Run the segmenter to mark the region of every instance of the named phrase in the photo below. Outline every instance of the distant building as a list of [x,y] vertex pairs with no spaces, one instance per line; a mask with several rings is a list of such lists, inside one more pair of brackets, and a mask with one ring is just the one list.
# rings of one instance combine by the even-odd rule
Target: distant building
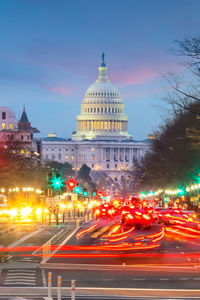
[[76,132],[72,134],[72,139],[65,139],[59,138],[54,134],[50,134],[47,138],[43,138],[41,142],[41,156],[43,160],[54,160],[62,163],[69,162],[75,170],[79,170],[82,165],[86,164],[94,171],[103,171],[110,176],[120,181],[121,176],[126,172],[134,169],[135,165],[140,164],[150,146],[149,140],[141,141],[134,141],[132,137],[128,132],[128,117],[124,112],[124,104],[120,96],[119,90],[111,84],[107,76],[107,68],[105,64],[103,54],[101,66],[99,68],[99,78],[87,90],[81,105],[81,113],[77,117],[77,128]]
[[33,134],[39,132],[38,129],[31,127],[31,123],[29,121],[24,107],[21,117],[19,121],[17,120],[14,112],[8,107],[0,107],[0,142],[5,145],[9,142],[13,142],[13,145],[18,145],[20,153],[24,155],[29,156],[34,152],[37,151],[36,143],[35,142],[33,138]]

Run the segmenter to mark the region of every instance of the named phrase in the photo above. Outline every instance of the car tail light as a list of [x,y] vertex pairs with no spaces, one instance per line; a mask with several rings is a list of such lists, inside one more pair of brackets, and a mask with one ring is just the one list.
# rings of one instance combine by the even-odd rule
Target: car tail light
[[129,215],[128,213],[127,218],[132,219],[133,219],[133,217],[130,213]]
[[95,213],[98,215],[99,213],[100,215],[100,210],[98,208]]
[[142,215],[142,213],[137,211],[136,210],[135,214],[140,215]]
[[106,209],[102,209],[102,211],[106,211]]
[[143,217],[144,219],[149,220],[150,220],[150,217],[149,216],[144,214]]
[[166,213],[166,217],[170,217],[172,216],[168,213],[167,215]]
[[112,210],[108,210],[108,214],[112,214]]
[[159,213],[160,214],[158,214],[161,218],[163,215]]
[[193,214],[193,218],[196,219],[197,217],[197,215],[195,214]]

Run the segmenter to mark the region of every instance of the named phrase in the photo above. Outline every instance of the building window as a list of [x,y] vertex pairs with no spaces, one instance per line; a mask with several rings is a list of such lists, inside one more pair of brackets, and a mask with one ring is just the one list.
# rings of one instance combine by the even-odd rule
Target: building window
[[68,160],[68,155],[67,156],[66,154],[65,159]]
[[110,113],[111,111],[109,106],[108,112]]
[[101,113],[103,113],[103,108],[101,108]]
[[114,108],[112,108],[112,113],[114,113]]
[[68,151],[68,149],[65,150]]
[[46,160],[48,160],[48,154],[46,154]]
[[117,168],[117,164],[115,164],[115,168]]
[[117,113],[117,108],[115,108],[115,113]]
[[52,160],[56,159],[55,158],[55,155],[53,153],[52,155]]
[[61,153],[58,154],[58,159],[61,160]]
[[99,108],[97,108],[97,112],[99,113]]
[[24,138],[22,134],[21,136],[21,140],[25,139]]
[[71,160],[74,160],[74,155],[71,155]]
[[92,168],[94,168],[94,164],[92,164]]
[[29,134],[27,137],[27,140],[31,139],[30,138]]
[[54,148],[52,148],[52,151],[54,151]]
[[9,123],[9,130],[13,130],[13,123]]
[[21,149],[21,154],[24,154],[24,149]]
[[96,108],[94,108],[94,113],[96,113]]
[[5,120],[6,118],[6,112],[2,112],[2,119]]
[[6,124],[4,123],[2,123],[2,130],[5,130],[6,128]]
[[107,108],[105,108],[105,113],[107,113]]
[[71,151],[74,151],[74,149],[71,149]]
[[107,170],[109,168],[109,164],[107,164]]
[[92,160],[96,159],[95,158],[95,155],[94,154],[91,156]]
[[61,151],[61,149],[58,150]]

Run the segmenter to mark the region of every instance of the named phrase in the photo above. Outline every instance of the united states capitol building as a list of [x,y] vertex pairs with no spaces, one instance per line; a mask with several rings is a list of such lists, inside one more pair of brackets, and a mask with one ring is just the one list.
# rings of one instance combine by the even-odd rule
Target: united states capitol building
[[133,170],[135,165],[141,163],[150,146],[149,139],[142,141],[134,141],[133,137],[128,132],[128,117],[124,111],[125,106],[120,96],[120,92],[109,80],[107,74],[107,68],[102,54],[102,62],[99,68],[99,76],[95,83],[90,85],[81,104],[81,111],[77,118],[76,132],[73,133],[71,139],[58,138],[55,134],[49,134],[48,137],[41,140],[41,156],[43,160],[54,160],[62,163],[67,162],[72,164],[74,170],[79,170],[83,164],[88,165],[92,171],[104,171],[108,176],[118,178],[127,171]]

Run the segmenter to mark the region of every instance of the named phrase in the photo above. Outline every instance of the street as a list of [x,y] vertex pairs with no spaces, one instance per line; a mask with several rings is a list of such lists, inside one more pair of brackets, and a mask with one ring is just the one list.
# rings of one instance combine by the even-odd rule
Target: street
[[[119,226],[119,221],[117,219],[113,221],[102,220],[94,232],[87,229],[94,228],[95,220],[88,221],[80,220],[80,222],[70,220],[59,226],[51,225],[21,225],[3,236],[4,247],[8,245],[7,252],[8,257],[6,261],[1,263],[1,267],[0,286],[3,288],[22,287],[26,288],[47,287],[48,281],[48,273],[52,271],[52,286],[57,287],[57,276],[61,275],[62,281],[62,287],[70,287],[72,278],[76,283],[76,288],[89,288],[138,289],[144,290],[151,289],[157,291],[164,290],[167,297],[170,290],[189,290],[198,292],[200,284],[200,248],[199,237],[195,235],[193,239],[187,237],[183,237],[173,233],[173,226],[165,228],[165,235],[159,242],[159,247],[148,250],[148,245],[139,247],[135,249],[120,246],[120,248],[107,243],[106,232],[112,232],[115,225]],[[158,224],[153,224],[152,229],[148,230],[133,230],[127,229],[121,234],[127,237],[122,244],[130,243],[132,239],[140,240],[146,236],[154,236],[161,233],[163,226]],[[43,257],[43,245],[51,239],[51,253],[47,257]],[[4,291],[0,289],[0,295]],[[179,229],[182,235],[183,230]],[[98,239],[93,237],[98,235]],[[81,238],[77,237],[81,234]],[[129,232],[128,237],[126,232]]]

